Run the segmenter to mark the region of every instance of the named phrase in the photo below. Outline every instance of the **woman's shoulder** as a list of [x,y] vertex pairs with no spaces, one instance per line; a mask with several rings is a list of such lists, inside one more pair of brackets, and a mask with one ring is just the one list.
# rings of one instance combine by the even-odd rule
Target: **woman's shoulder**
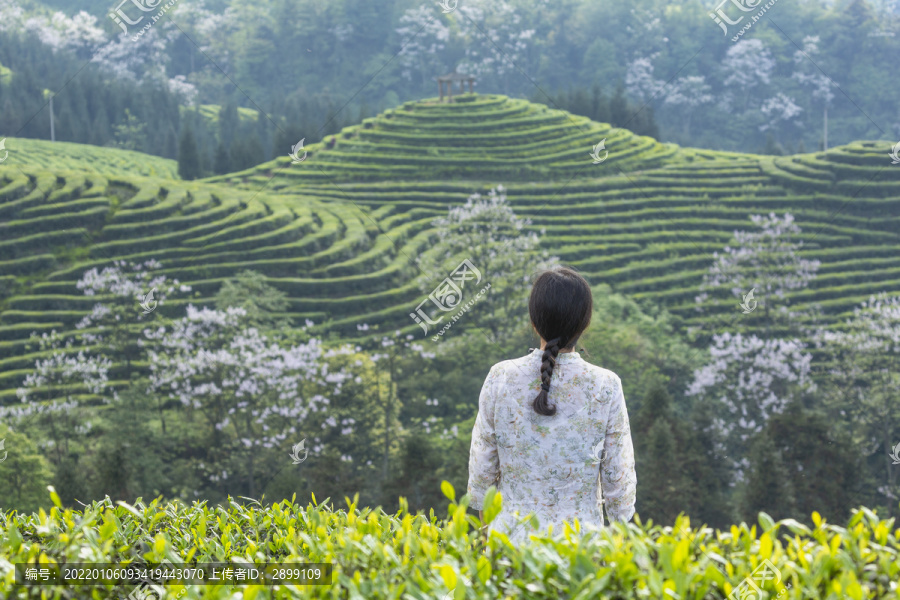
[[611,370],[589,362],[583,359],[580,361],[582,364],[584,369],[589,372],[597,383],[608,385],[612,387],[621,386],[621,379],[616,373]]

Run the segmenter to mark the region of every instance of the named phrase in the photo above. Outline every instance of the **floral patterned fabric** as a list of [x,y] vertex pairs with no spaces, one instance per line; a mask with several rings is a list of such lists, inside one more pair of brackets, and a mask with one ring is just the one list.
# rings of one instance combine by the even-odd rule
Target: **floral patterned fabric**
[[554,416],[538,415],[531,404],[540,390],[540,368],[543,351],[535,348],[530,355],[494,365],[486,378],[481,393],[470,449],[468,491],[473,509],[482,509],[487,488],[494,484],[503,497],[503,510],[489,527],[507,534],[513,543],[526,541],[531,526],[516,522],[516,513],[522,521],[530,511],[539,519],[538,529],[560,532],[564,521],[572,522],[576,516],[581,524],[604,526],[603,503],[611,520],[628,521],[634,514],[636,479],[630,427],[620,378],[613,372],[588,363],[576,352],[560,353],[551,379],[549,401],[558,408]]

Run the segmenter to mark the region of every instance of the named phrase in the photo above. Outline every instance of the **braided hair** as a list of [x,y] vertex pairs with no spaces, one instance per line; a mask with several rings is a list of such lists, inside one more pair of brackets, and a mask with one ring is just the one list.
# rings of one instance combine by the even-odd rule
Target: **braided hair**
[[540,274],[534,282],[529,300],[529,313],[534,329],[545,341],[540,371],[541,381],[541,389],[533,402],[533,408],[540,415],[551,416],[556,414],[556,406],[549,404],[549,393],[552,374],[560,351],[572,349],[581,335],[588,326],[591,320],[593,300],[590,285],[577,271],[568,267],[555,267]]

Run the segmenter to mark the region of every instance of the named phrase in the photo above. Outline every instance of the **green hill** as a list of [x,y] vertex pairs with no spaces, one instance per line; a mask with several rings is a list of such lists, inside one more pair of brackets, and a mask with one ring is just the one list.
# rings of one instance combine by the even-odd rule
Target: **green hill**
[[[776,158],[678,148],[521,100],[476,95],[454,104],[410,103],[343,131],[332,149],[328,141],[308,147],[307,160],[294,165],[287,156],[245,172],[198,182],[174,180],[174,162],[119,150],[21,140],[9,140],[10,160],[0,164],[0,403],[8,403],[37,356],[24,350],[31,331],[69,330],[94,304],[74,287],[84,270],[120,259],[162,261],[165,273],[195,287],[194,304],[209,302],[223,280],[246,268],[259,270],[290,297],[292,316],[314,320],[318,333],[330,331],[350,339],[358,335],[356,324],[369,323],[422,336],[408,314],[420,300],[413,259],[430,248],[431,220],[472,194],[502,183],[517,214],[530,219],[535,230],[545,230],[545,247],[597,283],[606,282],[618,291],[657,302],[691,322],[701,276],[735,230],[749,228],[749,214],[791,211],[803,229],[804,255],[823,262],[812,287],[791,297],[795,304],[822,303],[825,322],[833,322],[873,292],[900,292],[900,166],[891,166],[888,142],[860,142],[818,153]],[[605,136],[609,159],[595,166],[588,153]],[[158,310],[175,312],[181,305],[173,300]]]
[[[497,95],[466,94],[456,97],[454,103],[439,103],[437,98],[407,103],[343,130],[338,134],[306,148],[310,162],[301,169],[286,155],[242,173],[213,178],[209,181],[225,181],[246,187],[267,185],[267,189],[280,190],[307,184],[340,181],[415,180],[445,180],[534,181],[614,174],[620,170],[646,169],[685,161],[697,156],[735,157],[733,153],[684,151],[674,144],[662,144],[653,139],[539,104]],[[602,140],[609,151],[609,159],[596,166],[588,159],[591,148]]]
[[85,171],[107,175],[137,175],[178,179],[178,166],[176,161],[139,152],[111,147],[101,147],[74,143],[33,139],[8,137],[5,146],[10,155],[0,166],[5,167],[40,168],[50,170]]

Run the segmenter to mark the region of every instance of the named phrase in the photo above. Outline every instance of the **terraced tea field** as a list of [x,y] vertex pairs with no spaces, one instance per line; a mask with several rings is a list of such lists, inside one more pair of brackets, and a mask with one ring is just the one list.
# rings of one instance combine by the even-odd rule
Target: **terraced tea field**
[[[751,228],[749,214],[792,211],[803,230],[804,254],[823,263],[810,289],[791,296],[795,304],[821,303],[826,322],[835,322],[872,292],[900,292],[900,165],[891,165],[888,142],[859,142],[824,152],[790,157],[767,157],[685,149],[644,138],[537,105],[498,96],[474,96],[456,104],[410,103],[343,131],[330,149],[330,140],[308,147],[307,159],[296,165],[285,157],[243,173],[197,182],[134,175],[137,169],[89,169],[85,166],[0,164],[0,403],[15,402],[14,390],[38,357],[24,348],[31,331],[70,330],[95,302],[78,291],[74,284],[87,268],[107,266],[114,259],[161,261],[165,273],[193,286],[196,295],[165,302],[157,310],[176,315],[186,302],[207,305],[223,280],[246,268],[259,270],[290,297],[292,317],[314,320],[317,330],[356,339],[359,322],[422,336],[421,329],[407,316],[423,298],[415,284],[415,258],[430,249],[433,219],[471,194],[503,183],[515,211],[545,233],[542,243],[562,260],[579,268],[593,283],[607,282],[618,291],[657,302],[695,324],[694,298],[713,253],[728,243],[734,230]],[[605,136],[609,156],[595,165],[588,152]]]
[[[41,167],[48,170],[73,170],[88,171],[105,175],[137,175],[178,179],[178,166],[176,161],[129,150],[64,142],[6,137],[5,147],[9,154],[0,167]],[[0,159],[4,155],[0,150]]]
[[[330,183],[338,181],[429,180],[442,181],[477,180],[532,181],[613,174],[620,170],[647,169],[692,159],[698,153],[684,150],[673,144],[662,144],[651,138],[528,101],[492,95],[467,94],[456,98],[455,104],[441,103],[434,99],[408,103],[362,122],[307,148],[309,164],[301,169],[285,156],[238,174],[223,175],[210,180],[248,186],[267,185],[267,189],[279,190],[309,183]],[[591,148],[603,140],[609,153],[608,159],[595,166],[589,158]],[[722,157],[739,155],[720,153]]]

